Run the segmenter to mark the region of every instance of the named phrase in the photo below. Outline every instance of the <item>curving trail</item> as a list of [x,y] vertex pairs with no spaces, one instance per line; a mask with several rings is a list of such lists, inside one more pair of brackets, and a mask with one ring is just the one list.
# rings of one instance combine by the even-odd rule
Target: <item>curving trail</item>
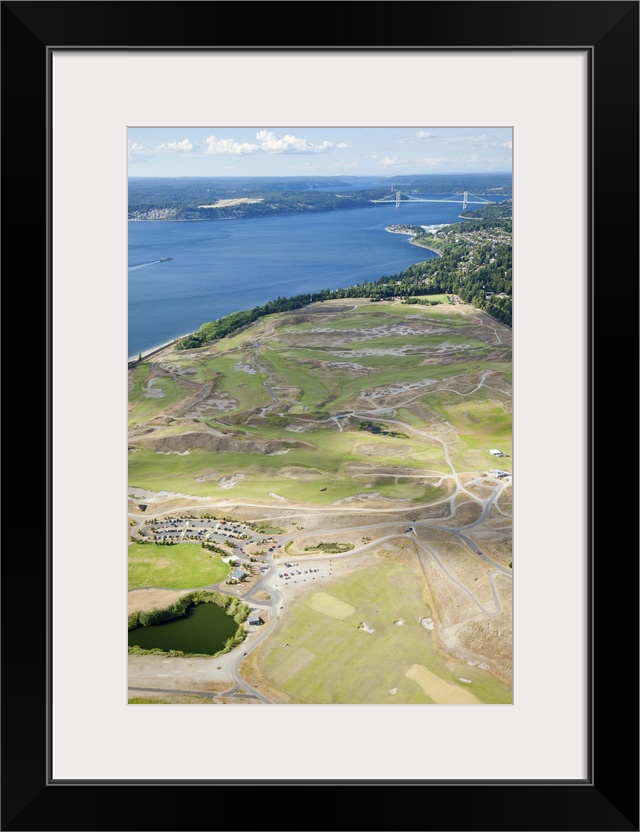
[[281,400],[276,395],[273,389],[269,384],[269,382],[273,375],[273,372],[268,370],[260,364],[257,359],[260,344],[256,341],[252,341],[253,353],[251,358],[251,362],[255,369],[266,377],[263,383],[263,385],[269,392],[274,402],[272,405],[261,408],[261,413],[260,415],[264,417],[267,412],[277,405],[281,404]]
[[494,586],[491,580],[489,584],[495,606],[495,610],[487,610],[484,606],[469,589],[451,574],[444,565],[438,555],[431,549],[418,540],[416,540],[416,545],[428,553],[450,582],[463,592],[478,608],[482,613],[488,616],[496,616],[502,613],[502,608]]

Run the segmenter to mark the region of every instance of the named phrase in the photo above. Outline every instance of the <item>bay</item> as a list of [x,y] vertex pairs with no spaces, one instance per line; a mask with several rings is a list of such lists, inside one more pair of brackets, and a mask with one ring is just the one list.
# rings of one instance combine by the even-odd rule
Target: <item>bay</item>
[[[342,211],[249,219],[182,222],[153,221],[128,223],[128,354],[132,357],[195,330],[203,323],[243,309],[248,309],[276,298],[347,286],[399,272],[411,264],[435,257],[434,253],[410,244],[408,236],[386,232],[385,227],[391,224],[431,225],[457,222],[462,205],[454,203],[404,203],[398,209],[392,203]],[[173,258],[160,263],[161,258]]]

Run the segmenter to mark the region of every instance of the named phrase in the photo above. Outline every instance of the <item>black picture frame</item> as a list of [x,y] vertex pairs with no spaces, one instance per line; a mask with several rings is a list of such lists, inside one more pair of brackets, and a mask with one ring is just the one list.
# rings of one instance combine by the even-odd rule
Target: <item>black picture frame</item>
[[[37,508],[49,518],[45,538],[33,543],[38,557],[13,558],[6,547],[3,561],[2,830],[338,829],[539,830],[638,830],[637,553],[626,537],[630,501],[618,500],[617,470],[636,467],[628,458],[629,389],[637,402],[635,380],[629,378],[630,350],[620,344],[637,333],[638,287],[638,2],[370,2],[366,3],[288,2],[168,2],[2,2],[3,213],[5,282],[26,269],[11,243],[23,236],[26,217],[39,245],[30,249],[29,278],[38,290],[30,294],[17,341],[33,368],[29,387],[47,391],[46,406],[37,423],[41,436],[46,422],[44,494]],[[589,690],[588,775],[584,781],[298,781],[236,781],[220,784],[197,781],[56,782],[50,779],[50,712],[51,446],[51,307],[49,180],[50,57],[54,49],[191,49],[224,47],[255,49],[428,49],[587,50],[590,62],[590,197],[589,330],[589,482],[582,484],[588,496]],[[26,590],[34,610],[16,638],[12,626],[24,603]],[[23,362],[5,375],[5,385],[25,386]],[[13,481],[11,490],[33,495],[33,481]],[[356,825],[336,809],[345,804],[355,807]],[[36,294],[42,303],[36,326],[31,328]],[[34,347],[36,333],[45,334],[44,346]]]

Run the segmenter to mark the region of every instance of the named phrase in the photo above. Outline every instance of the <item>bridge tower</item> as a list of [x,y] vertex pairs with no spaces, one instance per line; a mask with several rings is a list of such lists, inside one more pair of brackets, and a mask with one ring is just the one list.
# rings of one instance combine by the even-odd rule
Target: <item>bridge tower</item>
[[467,208],[468,200],[469,193],[465,190],[463,193],[463,204],[462,209],[464,212]]
[[398,191],[396,193],[396,208],[398,208],[400,207],[401,197],[401,193],[402,192]]

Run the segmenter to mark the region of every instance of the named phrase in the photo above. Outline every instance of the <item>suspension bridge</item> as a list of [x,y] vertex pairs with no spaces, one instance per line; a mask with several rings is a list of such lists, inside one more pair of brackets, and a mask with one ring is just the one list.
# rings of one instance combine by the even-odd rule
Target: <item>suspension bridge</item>
[[475,195],[467,191],[455,194],[449,197],[441,199],[418,197],[398,191],[392,191],[391,194],[379,199],[374,199],[370,201],[377,204],[386,203],[395,203],[396,208],[399,208],[402,202],[424,202],[457,203],[462,204],[462,210],[466,210],[467,206],[471,204],[476,205],[491,204],[491,200]]

